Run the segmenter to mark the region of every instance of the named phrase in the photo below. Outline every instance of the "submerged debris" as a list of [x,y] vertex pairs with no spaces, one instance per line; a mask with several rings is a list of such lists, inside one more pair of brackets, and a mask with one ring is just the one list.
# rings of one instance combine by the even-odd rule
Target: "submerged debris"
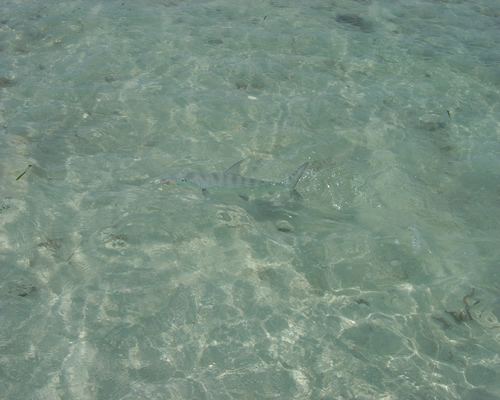
[[55,250],[61,247],[60,241],[62,240],[60,239],[47,238],[47,240],[43,242],[38,243],[37,246],[39,247],[43,247],[49,250]]
[[443,323],[443,328],[446,329],[450,327],[450,325],[447,321],[440,317],[431,317],[434,319],[442,323]]
[[[451,315],[456,323],[462,324],[465,321],[473,321],[473,319],[470,310],[470,306],[467,300],[470,297],[474,296],[475,292],[475,288],[472,288],[471,293],[463,297],[463,302],[465,305],[465,311],[463,310],[458,312],[456,311],[445,311],[445,313]],[[447,328],[451,326],[443,318],[439,317],[433,317],[432,318],[442,323],[444,328]],[[472,304],[475,305],[479,303],[479,300]]]
[[[464,296],[463,301],[466,307],[466,309],[467,315],[469,320],[473,320],[472,316],[471,316],[469,304],[468,305],[467,298],[468,298],[473,296],[475,292],[475,288],[473,288],[471,294]],[[479,303],[477,302],[473,304],[475,304]]]
[[363,304],[369,307],[370,305],[371,304],[367,301],[361,298],[354,301],[356,302],[354,303],[359,304]]
[[462,310],[460,313],[456,312],[446,311],[445,312],[453,317],[456,323],[460,323],[466,320],[467,320],[465,313]]
[[17,182],[32,166],[33,165],[29,164],[25,171],[19,175],[16,179]]

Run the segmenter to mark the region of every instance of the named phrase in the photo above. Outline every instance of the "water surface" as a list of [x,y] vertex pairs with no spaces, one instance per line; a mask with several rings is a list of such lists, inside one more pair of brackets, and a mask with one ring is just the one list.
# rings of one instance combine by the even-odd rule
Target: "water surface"
[[[465,1],[178,1],[38,2],[6,0],[2,3],[0,33],[0,322],[0,397],[8,399],[339,399],[498,399],[500,333],[499,230],[500,6],[489,0]],[[282,196],[204,198],[199,191],[161,185],[161,178],[182,171],[222,172],[242,158],[242,176],[280,182],[305,161],[309,166],[296,188],[303,196],[301,203]]]

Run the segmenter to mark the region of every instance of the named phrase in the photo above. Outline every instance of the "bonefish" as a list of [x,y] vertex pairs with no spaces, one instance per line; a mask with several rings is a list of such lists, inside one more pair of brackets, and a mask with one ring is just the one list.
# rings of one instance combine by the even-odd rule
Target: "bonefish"
[[183,187],[200,188],[204,196],[208,196],[210,191],[221,190],[235,190],[239,195],[243,195],[261,190],[268,192],[289,191],[294,198],[301,199],[300,195],[294,188],[303,174],[308,164],[307,162],[296,169],[296,170],[289,178],[279,182],[273,182],[244,177],[240,175],[239,170],[241,164],[244,160],[241,160],[222,173],[213,173],[191,172],[181,175],[175,175],[161,180],[165,185],[178,185]]

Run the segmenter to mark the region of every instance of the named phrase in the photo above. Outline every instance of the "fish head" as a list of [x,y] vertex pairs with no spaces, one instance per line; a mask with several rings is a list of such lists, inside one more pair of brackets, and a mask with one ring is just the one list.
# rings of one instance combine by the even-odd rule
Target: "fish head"
[[199,188],[200,184],[196,178],[196,176],[191,176],[194,174],[188,174],[184,175],[176,175],[162,179],[162,182],[166,185],[176,185],[181,187],[194,188]]

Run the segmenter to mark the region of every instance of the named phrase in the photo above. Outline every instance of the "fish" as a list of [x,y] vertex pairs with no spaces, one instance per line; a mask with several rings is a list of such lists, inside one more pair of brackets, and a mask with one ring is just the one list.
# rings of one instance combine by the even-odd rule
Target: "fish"
[[241,160],[233,165],[223,173],[213,173],[191,172],[162,179],[162,182],[166,185],[177,185],[181,187],[196,188],[201,189],[203,196],[209,196],[211,191],[218,191],[222,190],[237,191],[240,196],[246,200],[249,199],[244,195],[258,191],[265,191],[269,193],[284,191],[288,191],[293,198],[300,200],[302,196],[294,189],[309,163],[307,162],[298,167],[290,177],[280,182],[265,181],[241,176],[239,171],[241,163],[245,160]]

